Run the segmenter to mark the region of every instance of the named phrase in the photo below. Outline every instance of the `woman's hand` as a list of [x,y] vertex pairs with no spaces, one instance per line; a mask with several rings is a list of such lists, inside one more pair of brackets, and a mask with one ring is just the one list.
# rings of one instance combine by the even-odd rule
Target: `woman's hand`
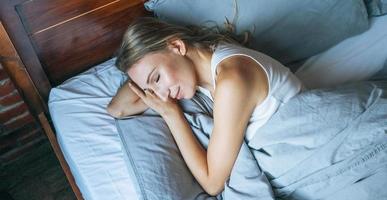
[[109,103],[107,107],[107,112],[112,116],[116,118],[121,118],[127,116],[139,114],[144,112],[148,107],[141,99],[138,95],[133,92],[130,88],[127,80],[123,86],[119,88],[116,94]]
[[164,101],[156,95],[153,91],[149,89],[145,89],[144,91],[138,87],[135,83],[129,82],[128,84],[129,86],[134,92],[136,94],[141,98],[144,103],[157,112],[164,118],[170,115],[176,114],[182,111],[177,101],[168,97],[166,101]]

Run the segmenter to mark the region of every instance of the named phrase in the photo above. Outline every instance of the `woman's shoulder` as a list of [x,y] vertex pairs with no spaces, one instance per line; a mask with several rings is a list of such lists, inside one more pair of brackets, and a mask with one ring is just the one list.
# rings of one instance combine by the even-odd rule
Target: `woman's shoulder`
[[232,66],[236,64],[240,64],[245,62],[249,60],[248,56],[249,57],[254,57],[250,51],[245,47],[238,44],[235,44],[222,42],[218,44],[213,53],[211,64],[213,68],[214,67],[217,68],[223,66]]
[[218,73],[214,95],[216,99],[216,97],[226,97],[230,92],[235,95],[240,95],[245,97],[245,101],[249,99],[256,103],[261,102],[265,99],[269,92],[269,86],[268,79],[264,71],[261,67],[257,67],[258,63],[248,57],[240,55],[236,55],[226,59],[219,64],[218,69]]
[[218,74],[225,71],[231,71],[234,73],[248,73],[252,71],[250,70],[256,70],[258,64],[255,60],[248,56],[241,54],[233,54],[219,62],[217,68],[217,74]]
[[212,65],[215,75],[215,81],[217,86],[223,82],[234,82],[238,80],[242,83],[250,85],[251,89],[256,88],[255,85],[268,85],[269,80],[268,79],[266,71],[260,63],[256,61],[256,58],[243,47],[231,44],[226,43],[222,43],[218,48],[218,52],[214,52],[214,56]]

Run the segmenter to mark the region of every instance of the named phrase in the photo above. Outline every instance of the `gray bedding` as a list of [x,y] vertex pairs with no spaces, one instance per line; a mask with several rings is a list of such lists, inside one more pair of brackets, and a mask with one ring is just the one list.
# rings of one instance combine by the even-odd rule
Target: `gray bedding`
[[[387,183],[387,81],[379,81],[353,84],[334,88],[313,90],[307,91],[295,97],[279,109],[266,125],[259,129],[256,135],[248,144],[244,142],[230,176],[225,185],[225,190],[216,198],[221,199],[275,199],[306,199],[387,199],[387,193],[384,187]],[[190,199],[207,199],[212,198],[205,194],[192,177],[178,152],[172,137],[162,142],[147,140],[147,135],[154,129],[161,126],[152,127],[144,126],[140,116],[131,119],[117,120],[117,125],[124,144],[125,151],[129,156],[128,167],[133,173],[131,178],[145,177],[146,181],[137,180],[139,187],[137,192],[149,197],[143,199],[183,199],[179,195],[190,193]],[[185,111],[185,115],[198,139],[206,148],[212,128],[211,103],[204,95],[199,94],[191,101],[183,101],[182,106]],[[155,154],[154,149],[167,148],[174,146],[173,155],[163,150]],[[143,139],[143,144],[134,145],[133,136]],[[159,133],[164,136],[170,134],[164,126]],[[140,128],[143,132],[140,136],[134,131]],[[174,184],[173,181],[181,182],[190,179],[183,184]],[[150,110],[144,115],[155,115]],[[150,166],[139,168],[138,164]],[[169,159],[178,162],[163,162]],[[174,168],[183,169],[176,172]],[[164,123],[160,119],[157,123]]]
[[387,183],[387,81],[382,82],[355,84],[322,90],[315,90],[303,93],[290,101],[279,110],[266,125],[259,130],[253,140],[248,144],[252,149],[254,156],[270,181],[276,196],[287,199],[387,199],[387,192],[383,188]]

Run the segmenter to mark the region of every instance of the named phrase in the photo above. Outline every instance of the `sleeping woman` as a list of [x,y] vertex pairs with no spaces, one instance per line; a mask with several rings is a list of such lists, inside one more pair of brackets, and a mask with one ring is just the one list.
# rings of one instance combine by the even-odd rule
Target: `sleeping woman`
[[[245,184],[253,185],[259,183],[258,191],[240,191],[253,199],[260,199],[258,192],[269,198],[294,199],[386,199],[387,167],[387,81],[362,83],[329,89],[311,90],[300,93],[303,88],[302,84],[288,69],[272,58],[259,52],[245,48],[229,37],[203,29],[182,27],[169,24],[153,18],[141,18],[131,24],[124,36],[122,44],[117,56],[116,65],[129,76],[130,81],[122,86],[108,106],[108,113],[117,118],[141,113],[150,108],[159,113],[168,126],[187,166],[198,182],[207,193],[215,196],[224,190],[235,190],[234,186],[248,188]],[[198,89],[213,101],[213,127],[207,150],[203,148],[191,129],[177,100],[192,98]],[[230,185],[234,172],[233,167],[243,168],[242,185]],[[241,163],[238,154],[247,150],[250,157]],[[264,192],[261,186],[270,185],[271,190]],[[250,162],[255,166],[258,161],[259,167],[248,168]],[[259,171],[261,179],[256,177]]]
[[[242,47],[234,40],[222,34],[172,25],[152,18],[142,18],[131,24],[124,36],[123,42],[116,61],[118,68],[129,75],[130,81],[119,90],[108,106],[108,112],[116,118],[140,113],[150,108],[159,113],[167,124],[189,169],[205,191],[211,195],[215,195],[221,192],[235,162],[243,140],[250,140],[258,128],[265,124],[278,108],[301,91],[302,83],[288,69],[272,58],[259,52]],[[209,97],[214,103],[213,113],[214,125],[207,152],[200,144],[195,137],[176,100],[192,98],[198,89]]]

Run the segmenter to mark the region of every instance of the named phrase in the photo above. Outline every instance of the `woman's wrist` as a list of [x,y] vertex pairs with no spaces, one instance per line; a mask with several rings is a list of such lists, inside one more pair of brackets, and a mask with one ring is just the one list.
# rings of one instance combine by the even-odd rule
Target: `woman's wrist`
[[162,118],[168,123],[166,124],[176,122],[177,119],[181,117],[184,117],[184,115],[181,109],[179,108],[181,107],[177,107],[177,108],[167,110],[163,113],[161,113],[159,114],[163,117]]

